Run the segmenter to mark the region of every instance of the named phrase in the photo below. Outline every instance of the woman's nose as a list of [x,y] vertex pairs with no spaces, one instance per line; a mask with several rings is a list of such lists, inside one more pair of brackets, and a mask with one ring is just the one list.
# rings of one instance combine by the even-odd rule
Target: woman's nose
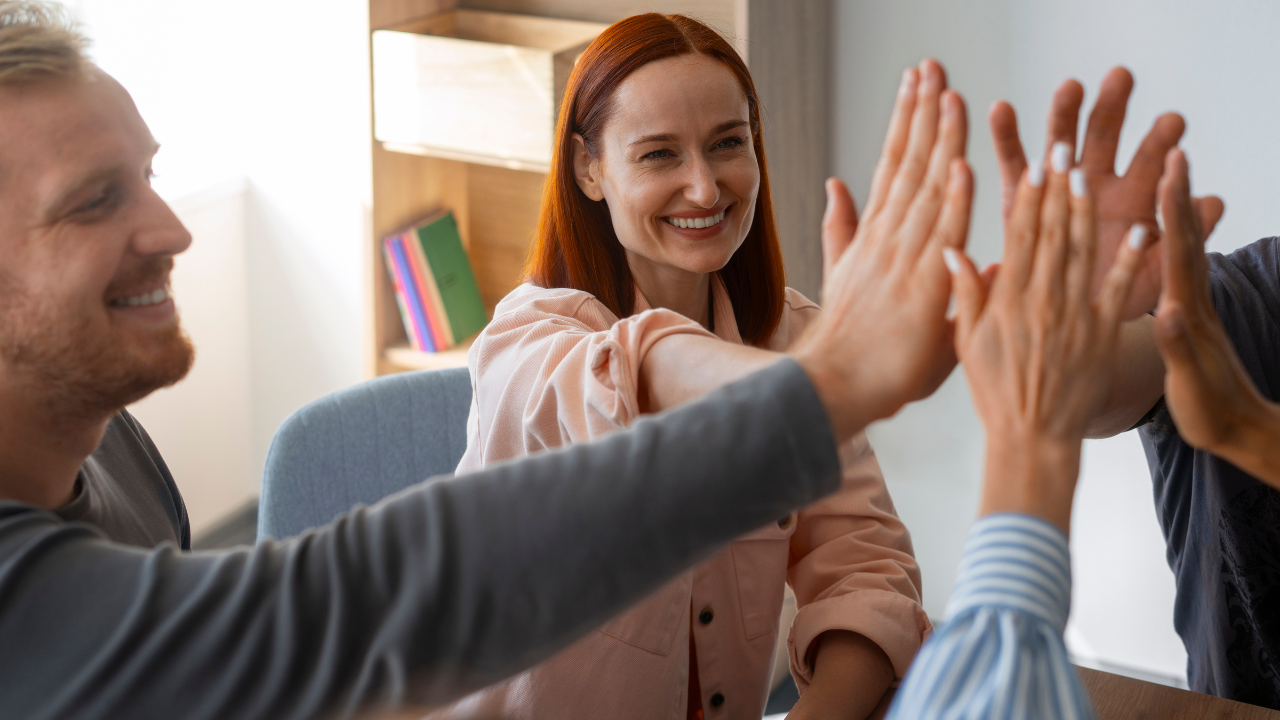
[[720,194],[717,179],[710,165],[704,160],[700,158],[689,164],[690,172],[685,193],[687,199],[701,207],[708,208],[716,206]]

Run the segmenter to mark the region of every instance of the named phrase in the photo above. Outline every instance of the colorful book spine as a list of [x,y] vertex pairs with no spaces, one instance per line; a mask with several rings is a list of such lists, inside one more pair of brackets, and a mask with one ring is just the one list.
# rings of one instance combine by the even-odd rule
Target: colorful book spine
[[421,350],[423,346],[421,342],[417,337],[417,331],[410,311],[403,280],[397,271],[392,242],[392,238],[386,238],[383,242],[384,261],[393,285],[396,301],[409,342],[412,348]]
[[409,230],[401,236],[406,250],[406,255],[414,274],[415,284],[422,298],[436,348],[441,350],[451,348],[457,344],[454,340],[432,271],[414,232]]
[[422,296],[412,279],[413,275],[408,263],[402,238],[398,236],[391,239],[391,243],[396,261],[396,271],[404,281],[408,303],[410,307],[411,314],[418,338],[422,346],[420,349],[425,352],[435,352],[436,350],[431,331],[427,324]]
[[447,320],[451,338],[456,344],[481,331],[489,320],[468,257],[462,245],[455,219],[450,211],[417,227],[410,233],[419,243],[438,290],[443,315]]

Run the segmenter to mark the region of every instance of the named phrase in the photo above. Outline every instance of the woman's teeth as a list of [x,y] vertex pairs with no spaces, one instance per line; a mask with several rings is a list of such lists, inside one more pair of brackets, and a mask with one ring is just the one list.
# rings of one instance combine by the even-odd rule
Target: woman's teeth
[[162,287],[150,292],[134,296],[114,299],[110,304],[114,306],[139,306],[159,304],[169,299],[169,293],[167,288]]
[[701,218],[684,218],[668,217],[664,218],[668,223],[679,228],[692,229],[700,229],[710,227],[717,224],[725,218],[727,208],[715,215]]

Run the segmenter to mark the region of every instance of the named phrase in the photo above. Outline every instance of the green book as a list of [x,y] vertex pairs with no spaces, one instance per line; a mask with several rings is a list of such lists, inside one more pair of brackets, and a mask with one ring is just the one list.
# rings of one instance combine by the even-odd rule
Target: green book
[[419,242],[436,283],[454,343],[459,343],[476,334],[487,324],[488,318],[468,257],[463,247],[455,219],[450,211],[429,220],[410,231]]

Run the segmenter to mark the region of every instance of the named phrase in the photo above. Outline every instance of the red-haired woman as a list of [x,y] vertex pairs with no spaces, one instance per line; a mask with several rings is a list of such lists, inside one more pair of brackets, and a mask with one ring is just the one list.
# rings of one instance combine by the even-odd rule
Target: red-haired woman
[[[579,58],[565,94],[527,282],[504,299],[469,354],[474,396],[461,472],[498,461],[599,437],[734,378],[748,354],[786,350],[819,313],[819,307],[786,286],[772,214],[757,95],[745,65],[729,44],[711,29],[686,17],[650,14],[628,18],[608,28]],[[789,637],[790,668],[804,694],[792,717],[865,717],[905,670],[931,626],[920,604],[920,578],[907,531],[896,516],[875,457],[863,435],[841,449],[843,484],[837,494],[741,539],[639,605],[534,669],[440,712],[444,717],[581,718],[759,718],[766,702],[786,582],[793,588],[800,607]],[[929,62],[905,75],[898,109],[927,133],[964,113],[958,96],[948,95],[941,66]],[[963,139],[946,148],[933,152],[963,154]]]

